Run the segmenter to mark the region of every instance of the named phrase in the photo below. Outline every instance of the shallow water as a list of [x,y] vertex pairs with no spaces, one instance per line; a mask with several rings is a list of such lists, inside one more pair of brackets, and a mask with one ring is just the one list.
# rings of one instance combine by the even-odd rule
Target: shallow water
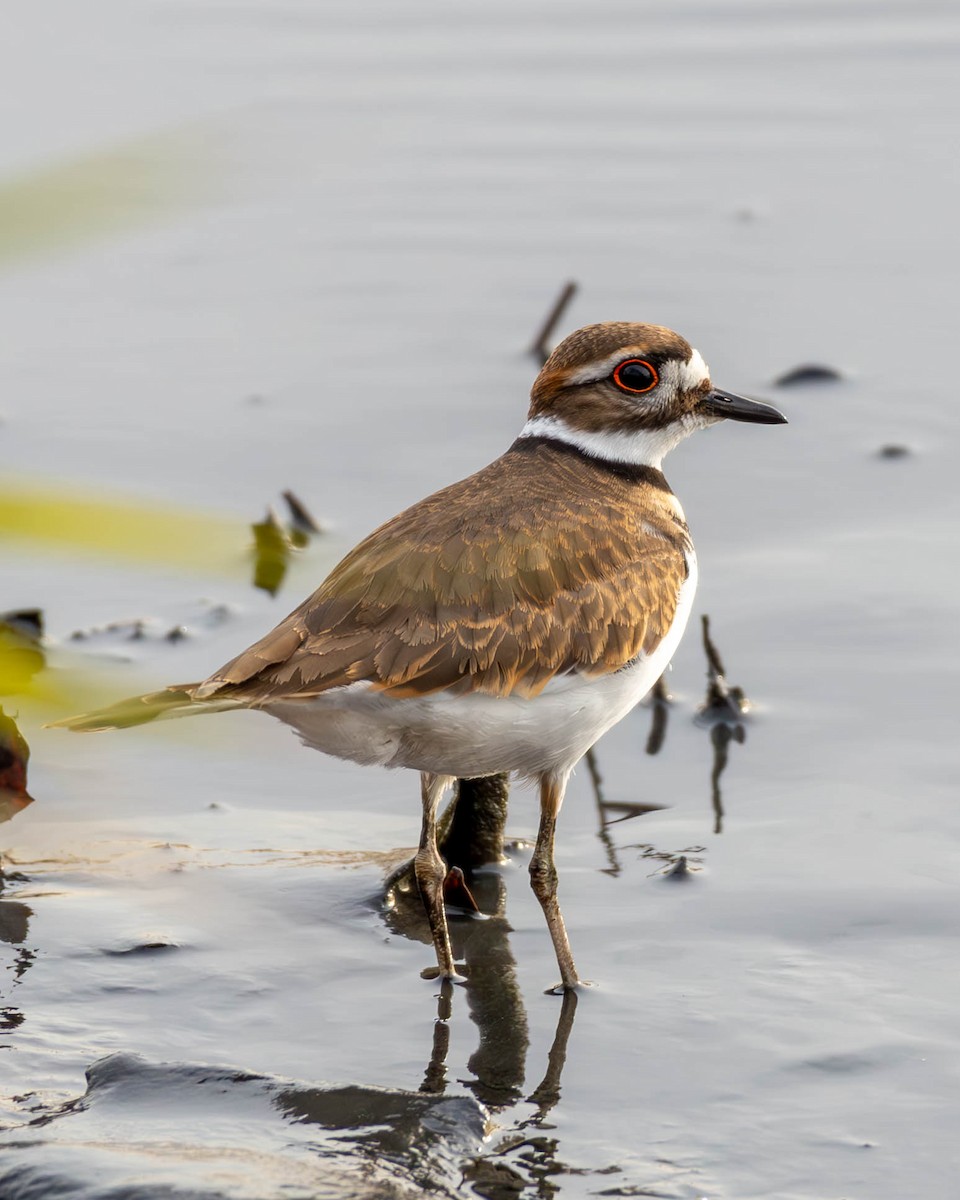
[[[416,780],[323,759],[255,713],[84,738],[41,728],[51,704],[3,697],[29,743],[32,805],[2,829],[4,885],[0,907],[0,1197],[391,1197],[429,1186],[453,1194],[890,1200],[953,1193],[956,1181],[958,867],[960,856],[955,725],[958,491],[953,386],[958,15],[941,3],[732,3],[439,6],[208,3],[56,7],[56,41],[37,10],[0,49],[17,116],[2,151],[5,178],[127,144],[177,164],[176,185],[158,201],[119,195],[115,227],[6,265],[0,280],[0,449],[17,476],[177,506],[233,524],[236,539],[204,566],[144,564],[10,542],[4,549],[0,609],[42,606],[49,633],[47,677],[73,696],[90,675],[113,697],[203,675],[282,617],[360,535],[410,501],[489,460],[515,436],[535,366],[523,352],[564,278],[582,286],[560,330],[606,318],[653,320],[679,328],[701,349],[719,386],[768,395],[790,415],[788,428],[720,427],[689,441],[667,463],[699,545],[700,595],[730,676],[756,704],[717,781],[712,733],[693,721],[704,690],[705,658],[693,624],[669,677],[675,700],[661,754],[645,755],[650,710],[628,717],[597,748],[608,801],[661,807],[601,829],[588,771],[573,779],[559,832],[561,898],[579,968],[596,983],[574,1006],[543,994],[557,968],[525,871],[536,803],[522,788],[511,799],[509,860],[483,882],[491,919],[454,925],[472,982],[446,998],[418,977],[432,951],[378,903],[383,876],[418,832]],[[247,528],[289,486],[335,527],[297,557],[276,599],[251,587]],[[771,379],[810,360],[840,368],[843,382],[773,390]],[[115,631],[72,643],[70,632],[135,617],[154,621],[136,642]],[[664,873],[683,854],[686,876]]]

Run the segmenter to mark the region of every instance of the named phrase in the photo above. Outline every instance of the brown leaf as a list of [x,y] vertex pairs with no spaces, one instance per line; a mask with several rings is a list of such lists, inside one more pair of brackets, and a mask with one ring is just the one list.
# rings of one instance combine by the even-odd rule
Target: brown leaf
[[0,822],[10,819],[34,801],[27,791],[27,767],[30,751],[14,720],[0,709]]

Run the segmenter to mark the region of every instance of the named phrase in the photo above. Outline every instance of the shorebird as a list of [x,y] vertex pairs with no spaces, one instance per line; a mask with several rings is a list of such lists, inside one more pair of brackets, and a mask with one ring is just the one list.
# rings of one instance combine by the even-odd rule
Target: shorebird
[[315,592],[266,636],[201,682],[173,687],[60,723],[78,731],[122,727],[155,719],[240,708],[262,709],[291,726],[308,745],[356,763],[412,768],[421,774],[422,825],[414,869],[432,933],[440,977],[457,978],[442,901],[446,868],[435,843],[438,804],[454,780],[510,772],[539,782],[541,823],[528,870],[553,941],[564,990],[578,987],[579,978],[559,907],[553,847],[557,820],[570,772],[587,750],[642,699],[668,665],[687,623],[697,579],[696,556],[681,506],[661,472],[662,457],[689,434],[724,419],[773,425],[786,420],[774,407],[714,387],[702,357],[682,336],[661,326],[610,321],[581,328],[557,345],[533,384],[527,421],[508,451],[474,474],[422,500],[373,532],[345,557]]

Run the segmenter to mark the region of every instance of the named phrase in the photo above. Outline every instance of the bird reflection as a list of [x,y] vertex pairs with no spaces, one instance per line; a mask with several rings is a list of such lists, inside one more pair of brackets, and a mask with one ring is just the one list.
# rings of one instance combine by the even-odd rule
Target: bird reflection
[[[505,918],[505,884],[499,874],[482,868],[502,861],[508,785],[507,775],[459,782],[457,795],[440,820],[440,852],[450,868],[445,893],[451,917],[450,934],[458,969],[466,978],[465,988],[457,990],[449,980],[441,980],[429,1058],[419,1090],[423,1094],[442,1095],[447,1088],[447,1061],[454,1004],[464,997],[479,1034],[478,1046],[468,1061],[471,1078],[463,1083],[489,1110],[503,1110],[523,1099],[529,1040],[528,1023],[508,936],[511,929]],[[745,742],[744,718],[750,704],[741,689],[727,684],[722,662],[710,635],[708,618],[703,618],[702,633],[708,668],[708,692],[695,720],[708,729],[713,752],[710,786],[714,833],[722,831],[724,811],[720,784],[732,742]],[[518,1132],[530,1128],[544,1128],[561,1095],[561,1078],[577,1005],[577,994],[570,990],[563,995],[556,1031],[543,1078],[526,1098],[536,1111],[517,1126],[512,1140],[500,1153],[526,1146],[543,1180],[563,1167],[555,1161],[556,1141]],[[608,861],[604,872],[616,876],[622,870],[611,829],[616,824],[664,807],[659,804],[608,800],[596,749],[585,756],[598,814],[598,833]],[[429,945],[433,937],[419,897],[411,862],[405,864],[388,879],[386,921],[393,931]],[[678,853],[666,853],[647,843],[630,846],[658,863],[658,869],[682,879],[698,868],[704,847],[691,845]],[[651,722],[645,748],[648,754],[658,754],[665,744],[671,699],[661,679],[650,697]],[[475,1163],[479,1174],[473,1181],[479,1186],[492,1159],[489,1154]]]
[[[33,911],[26,905],[16,901],[0,899],[0,942],[7,943],[15,948],[14,958],[9,968],[12,978],[9,989],[0,990],[0,1036],[11,1033],[23,1023],[25,1016],[21,1009],[9,1003],[10,994],[18,985],[36,958],[36,952],[25,945],[29,929],[29,921]],[[3,879],[0,875],[0,894],[3,890]]]
[[[502,881],[490,875],[483,882],[496,882],[498,889],[479,888],[485,901],[492,890],[497,890],[499,912],[482,921],[456,921],[451,928],[456,953],[462,953],[468,971],[467,982],[462,990],[442,979],[430,1057],[419,1091],[439,1095],[446,1090],[446,1057],[449,1047],[449,1026],[455,998],[465,997],[471,1018],[478,1028],[478,1045],[467,1064],[473,1078],[461,1081],[488,1110],[503,1110],[523,1100],[529,1037],[527,1017],[507,936],[510,928],[501,916],[505,890]],[[542,1124],[560,1099],[562,1074],[577,1005],[577,993],[564,991],[556,1031],[543,1077],[526,1099],[537,1111],[519,1127]]]
[[[455,992],[465,997],[471,1019],[478,1028],[478,1045],[467,1063],[472,1076],[464,1085],[490,1110],[507,1108],[523,1099],[529,1037],[528,1022],[509,939],[510,927],[505,917],[506,885],[497,872],[483,869],[503,860],[503,833],[509,784],[506,774],[485,779],[460,781],[456,797],[441,819],[440,851],[453,872],[463,871],[478,911],[451,909],[450,934],[458,969],[466,978],[466,987]],[[404,864],[388,881],[387,924],[396,932],[430,945],[431,935],[410,864]],[[556,1036],[544,1078],[529,1098],[541,1118],[559,1101],[560,1077],[576,1006],[576,994],[564,994]],[[446,1089],[446,1059],[455,989],[449,981],[441,981],[430,1057],[419,1091],[438,1095]]]
[[577,993],[570,991],[564,991],[562,998],[561,1010],[553,1042],[548,1055],[547,1069],[543,1078],[530,1096],[529,1101],[537,1106],[537,1113],[521,1125],[542,1125],[549,1114],[559,1101],[561,1093],[561,1076],[566,1060],[568,1042],[572,1031],[578,1000]]
[[[27,766],[30,754],[29,748],[15,721],[0,708],[0,822],[10,819],[34,801],[27,791]],[[32,911],[27,905],[10,899],[0,899],[0,942],[16,947],[14,958],[9,968],[12,973],[11,989],[16,988],[36,957],[36,953],[25,945]],[[7,1003],[7,991],[0,991],[0,1035],[10,1033],[23,1023],[24,1015],[20,1009]],[[24,876],[5,873],[0,864],[0,898],[9,882],[24,882]]]

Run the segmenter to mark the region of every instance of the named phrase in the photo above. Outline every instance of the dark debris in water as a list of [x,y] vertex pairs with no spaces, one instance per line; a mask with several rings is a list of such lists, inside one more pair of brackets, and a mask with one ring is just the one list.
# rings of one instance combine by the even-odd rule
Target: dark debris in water
[[106,640],[133,642],[161,640],[173,643],[183,640],[189,635],[183,624],[164,628],[157,622],[148,618],[133,618],[114,621],[103,625],[74,630],[69,636],[71,641]]
[[189,607],[187,621],[181,620],[171,625],[167,621],[152,617],[140,617],[124,618],[73,630],[68,637],[73,642],[89,642],[95,647],[105,643],[149,643],[164,642],[173,646],[189,639],[199,629],[220,627],[235,615],[229,604],[204,599]]
[[122,947],[105,949],[104,954],[115,957],[124,957],[134,955],[146,955],[150,956],[182,948],[174,939],[162,939],[147,940]]
[[727,684],[725,668],[710,634],[709,618],[705,613],[702,618],[702,632],[703,644],[708,663],[708,685],[705,699],[698,711],[698,720],[705,725],[717,722],[739,725],[752,706],[741,687]]
[[812,385],[819,385],[840,382],[845,378],[838,369],[824,364],[810,363],[798,365],[778,376],[773,382],[773,386],[785,388]]
[[911,456],[912,452],[910,448],[903,444],[891,443],[881,446],[876,452],[876,457],[887,460],[899,460]]
[[0,1032],[9,1032],[17,1028],[23,1023],[25,1016],[21,1010],[11,1007],[0,1007]]
[[307,535],[316,535],[326,532],[325,527],[318,522],[303,502],[293,491],[288,489],[281,493],[290,513],[291,524],[296,529]]
[[44,634],[44,619],[42,610],[38,608],[28,608],[8,611],[0,614],[0,625],[8,627],[16,631],[23,637],[35,642],[40,640]]
[[574,281],[568,281],[563,286],[533,341],[530,348],[530,352],[542,367],[551,353],[553,334],[562,317],[578,290],[578,284]]
[[623,848],[640,850],[639,857],[663,864],[652,874],[682,882],[690,878],[691,874],[702,870],[703,856],[706,848],[701,845],[687,847],[680,851],[664,851],[649,843],[635,843]]

